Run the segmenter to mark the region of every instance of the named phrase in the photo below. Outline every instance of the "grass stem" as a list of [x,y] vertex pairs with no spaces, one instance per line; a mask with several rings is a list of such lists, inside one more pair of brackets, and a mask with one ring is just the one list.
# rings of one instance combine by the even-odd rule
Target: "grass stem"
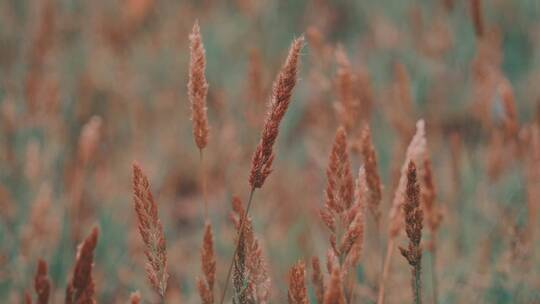
[[244,230],[244,226],[248,216],[252,204],[253,196],[256,188],[252,187],[250,193],[248,203],[245,214],[242,217],[240,223],[238,239],[237,239],[235,248],[227,274],[223,291],[221,296],[220,303],[221,304],[225,303],[224,302],[228,287],[236,255],[238,251],[241,238]]
[[203,149],[199,149],[200,163],[200,177],[201,189],[203,197],[204,203],[203,211],[205,223],[208,219],[208,204],[207,189],[206,170],[205,166]]
[[394,249],[394,239],[390,238],[387,244],[387,249],[385,259],[383,265],[383,271],[380,280],[378,296],[377,304],[383,304],[384,300],[385,282],[389,272],[391,259]]

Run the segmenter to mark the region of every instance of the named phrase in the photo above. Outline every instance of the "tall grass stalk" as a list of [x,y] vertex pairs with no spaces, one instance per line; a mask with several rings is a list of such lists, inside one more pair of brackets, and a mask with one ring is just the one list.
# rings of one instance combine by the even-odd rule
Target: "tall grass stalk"
[[[232,272],[232,270],[235,260],[237,254],[239,249],[240,243],[241,242],[237,241],[236,244],[232,259],[227,272],[224,288],[221,295],[220,304],[223,304],[224,302]],[[250,210],[252,203],[255,189],[253,186],[249,195],[248,203],[246,208],[246,212],[244,214],[241,219],[239,231],[238,240],[241,240],[244,230],[244,226]]]

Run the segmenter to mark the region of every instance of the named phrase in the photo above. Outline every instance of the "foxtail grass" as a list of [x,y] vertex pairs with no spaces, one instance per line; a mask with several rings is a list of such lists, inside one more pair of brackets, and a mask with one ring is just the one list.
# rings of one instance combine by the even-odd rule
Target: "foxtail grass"
[[78,248],[75,265],[72,278],[69,282],[66,291],[65,300],[65,304],[91,303],[96,303],[94,298],[95,296],[95,285],[92,273],[94,256],[94,251],[96,247],[98,239],[99,231],[97,227],[94,227],[91,232]]
[[38,261],[37,270],[34,279],[34,288],[37,296],[36,299],[36,304],[46,304],[49,302],[49,298],[51,289],[51,283],[50,279],[48,275],[48,268],[47,264],[44,260],[40,259]]
[[399,247],[401,253],[406,259],[411,267],[411,282],[414,304],[422,304],[421,277],[421,263],[422,253],[421,242],[423,223],[423,212],[420,205],[420,187],[417,180],[417,170],[413,160],[408,164],[407,180],[406,201],[403,205],[403,211],[405,215],[406,233],[409,239],[408,248]]
[[306,275],[305,263],[303,261],[299,261],[292,267],[289,273],[288,304],[307,304],[309,303],[305,277]]
[[401,168],[401,173],[398,185],[396,189],[389,214],[389,233],[382,275],[379,283],[379,287],[377,304],[384,304],[385,283],[389,274],[391,260],[394,250],[395,240],[403,228],[403,216],[401,212],[402,207],[406,200],[408,163],[412,161],[416,163],[421,163],[425,155],[426,151],[425,123],[423,120],[419,120],[416,125],[416,132],[409,145],[406,152],[405,162]]
[[292,42],[287,58],[278,75],[274,83],[270,99],[269,108],[265,120],[260,140],[253,155],[249,179],[249,184],[251,188],[245,214],[241,217],[238,238],[227,274],[224,287],[220,301],[220,304],[224,302],[226,295],[234,263],[243,235],[246,218],[249,214],[251,207],[255,190],[262,187],[266,179],[271,173],[274,156],[273,147],[279,133],[279,126],[290,104],[292,93],[297,81],[300,58],[300,52],[304,44],[304,38],[302,36]]
[[138,221],[138,229],[145,246],[145,254],[147,259],[146,270],[147,278],[156,292],[163,300],[167,287],[167,283],[169,276],[167,270],[167,255],[166,242],[161,222],[159,219],[157,205],[151,192],[149,180],[138,164],[133,163],[133,197],[135,209]]

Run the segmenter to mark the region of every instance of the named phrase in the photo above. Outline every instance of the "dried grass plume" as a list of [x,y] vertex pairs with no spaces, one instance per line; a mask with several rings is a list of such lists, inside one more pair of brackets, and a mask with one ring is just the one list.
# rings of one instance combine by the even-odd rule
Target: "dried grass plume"
[[423,221],[423,212],[420,206],[420,190],[417,178],[417,172],[416,167],[413,161],[408,164],[407,179],[406,201],[403,205],[403,211],[405,215],[406,231],[409,241],[408,248],[399,247],[401,253],[407,260],[411,267],[412,276],[411,280],[414,298],[414,303],[421,303],[421,267],[422,249],[420,244],[422,235]]
[[94,254],[98,239],[99,231],[97,227],[94,227],[88,237],[80,244],[78,248],[73,276],[67,287],[65,303],[68,304],[92,304],[96,303],[94,297],[95,289],[95,285],[92,274]]
[[212,225],[208,221],[205,225],[203,241],[203,246],[201,250],[201,267],[204,277],[199,277],[197,284],[199,293],[202,303],[206,304],[210,304],[214,303],[214,294],[213,289],[215,280],[216,272],[216,265],[214,249],[213,244],[213,238]]
[[342,284],[342,274],[341,270],[338,266],[334,266],[332,270],[329,284],[325,292],[323,304],[345,304],[346,302]]
[[416,125],[416,132],[409,145],[406,152],[406,158],[401,170],[401,174],[397,189],[396,189],[392,205],[389,216],[390,216],[390,237],[396,237],[403,226],[400,210],[405,202],[406,198],[407,176],[409,162],[413,161],[416,164],[421,164],[425,156],[427,143],[425,133],[425,124],[424,120],[419,120]]
[[193,27],[192,32],[189,36],[190,44],[190,52],[191,56],[189,70],[188,94],[191,105],[192,115],[193,132],[196,144],[200,150],[204,149],[207,146],[209,130],[207,115],[207,110],[206,101],[208,89],[208,84],[205,75],[205,65],[206,67],[205,51],[198,22],[196,21]]
[[305,264],[303,261],[299,261],[292,267],[289,273],[289,279],[288,302],[290,304],[309,304],[306,285],[305,278],[306,272],[305,268]]
[[34,288],[37,295],[37,304],[47,304],[49,300],[50,293],[51,287],[51,282],[48,276],[48,268],[47,264],[44,260],[40,259],[38,261],[37,270],[34,279]]
[[371,132],[369,126],[366,125],[363,130],[360,144],[361,152],[365,169],[366,179],[368,191],[368,194],[366,198],[367,202],[366,203],[367,207],[378,224],[381,213],[379,209],[382,197],[382,187],[380,178],[377,167],[377,158],[371,138]]
[[158,294],[162,297],[164,296],[167,286],[168,275],[167,270],[167,260],[166,243],[161,223],[158,217],[158,209],[151,192],[148,179],[138,164],[133,163],[133,197],[136,213],[138,220],[138,229],[145,245],[145,254],[147,258],[146,271],[148,279]]
[[286,60],[279,73],[274,83],[270,99],[269,106],[260,140],[252,159],[252,164],[249,182],[252,188],[261,188],[272,169],[272,164],[274,157],[273,147],[279,132],[279,126],[289,106],[293,90],[297,82],[297,78],[300,53],[304,43],[304,36],[293,41]]

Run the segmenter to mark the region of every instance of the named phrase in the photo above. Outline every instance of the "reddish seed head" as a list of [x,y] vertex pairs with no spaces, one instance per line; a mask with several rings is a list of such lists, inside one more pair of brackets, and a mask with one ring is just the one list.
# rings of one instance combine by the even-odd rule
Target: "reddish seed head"
[[323,302],[325,290],[324,285],[323,275],[321,269],[320,262],[318,257],[313,257],[312,260],[312,265],[313,271],[312,278],[312,282],[314,286],[316,299],[318,304],[322,304]]
[[37,295],[37,304],[47,304],[49,298],[51,286],[50,280],[48,276],[48,270],[47,263],[43,260],[39,258],[38,262],[36,274],[34,278],[34,285],[35,291]]
[[416,166],[413,161],[409,162],[407,177],[407,189],[406,194],[407,196],[405,204],[403,206],[403,211],[405,215],[406,231],[409,241],[409,245],[407,249],[400,247],[400,250],[402,254],[408,261],[411,266],[415,266],[420,264],[422,252],[420,245],[423,225],[423,212],[420,206],[420,190],[417,178]]
[[354,194],[354,184],[350,168],[349,156],[348,155],[347,135],[344,127],[339,127],[336,133],[326,173],[327,177],[327,181],[325,205],[331,210],[336,213],[340,213],[352,206]]
[[323,304],[345,304],[346,302],[342,284],[342,274],[339,266],[335,266],[332,270],[329,284],[325,292]]
[[406,200],[403,206],[403,211],[405,215],[406,231],[409,241],[408,248],[399,247],[401,253],[407,260],[411,267],[412,278],[411,280],[414,298],[414,303],[421,303],[421,290],[420,292],[421,281],[420,277],[421,273],[421,267],[422,249],[420,245],[422,235],[423,221],[423,212],[420,206],[420,191],[417,176],[416,167],[413,161],[410,161],[408,165],[407,178]]
[[240,233],[241,223],[241,219],[244,215],[245,211],[240,200],[236,196],[232,202],[234,214],[232,216],[233,221],[238,231],[239,238],[238,243],[238,249],[235,258],[232,278],[233,282],[233,286],[238,303],[268,303],[270,287],[270,281],[268,273],[267,265],[263,256],[262,249],[254,234],[251,219],[246,215],[245,221],[243,227],[243,233]]
[[361,151],[365,168],[368,191],[367,202],[367,206],[377,222],[379,221],[380,215],[379,207],[382,197],[382,187],[377,168],[377,159],[371,137],[370,127],[366,126],[362,132],[361,145]]
[[166,291],[168,278],[167,267],[166,244],[162,226],[158,216],[158,212],[157,205],[154,200],[150,189],[150,185],[148,179],[138,164],[133,163],[133,198],[136,212],[139,224],[138,225],[139,231],[145,245],[145,254],[147,258],[146,270],[147,276],[152,285],[159,294],[163,297]]
[[401,230],[403,225],[402,220],[402,215],[400,211],[406,200],[407,175],[409,162],[421,163],[425,156],[427,143],[426,141],[425,128],[425,124],[423,120],[419,120],[416,125],[416,132],[409,145],[406,152],[406,158],[401,169],[401,174],[397,189],[396,189],[389,215],[390,219],[389,235],[393,238],[397,236]]
[[68,285],[66,292],[66,303],[81,303],[90,304],[95,303],[94,297],[95,285],[92,277],[92,273],[94,254],[98,239],[99,231],[97,227],[94,227],[90,235],[79,246],[77,254],[75,267],[72,279]]
[[291,268],[289,275],[288,304],[308,304],[308,299],[306,286],[305,279],[305,265],[303,261],[300,261]]
[[274,158],[273,147],[279,132],[279,126],[289,106],[293,90],[296,85],[300,52],[304,43],[303,36],[293,41],[286,61],[276,79],[274,83],[270,100],[269,109],[266,116],[264,125],[260,140],[252,159],[252,164],[249,182],[252,188],[261,188],[272,169],[272,163]]
[[203,241],[203,246],[201,250],[201,267],[204,277],[198,279],[198,284],[199,294],[203,303],[208,304],[212,304],[214,301],[213,288],[215,280],[216,267],[216,263],[214,254],[212,226],[208,221],[205,226]]
[[200,32],[200,29],[197,20],[193,26],[192,33],[189,35],[191,59],[190,60],[189,71],[188,94],[191,105],[193,130],[195,141],[199,149],[204,149],[207,144],[209,131],[207,115],[206,98],[207,98],[208,86],[205,75],[205,65],[206,67],[205,51]]

